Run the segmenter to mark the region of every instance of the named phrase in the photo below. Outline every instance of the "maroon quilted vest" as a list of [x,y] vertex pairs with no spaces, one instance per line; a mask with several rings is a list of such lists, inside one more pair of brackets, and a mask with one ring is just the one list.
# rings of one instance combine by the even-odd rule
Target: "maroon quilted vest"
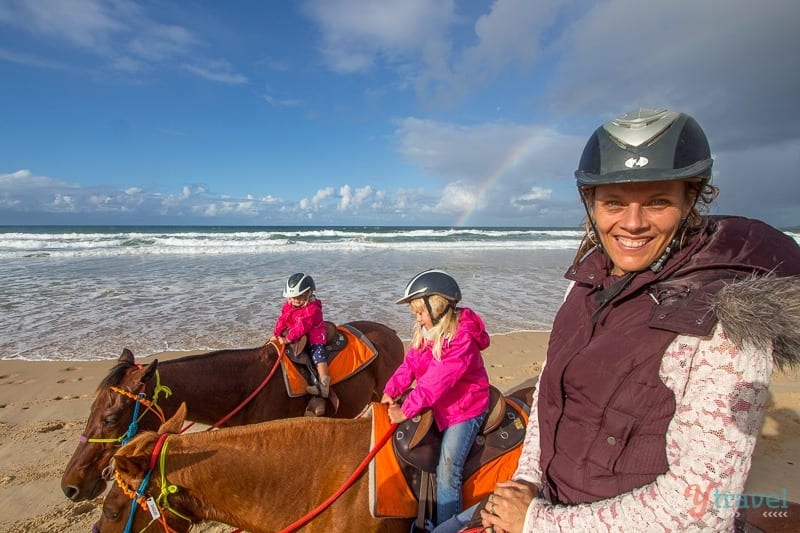
[[[576,283],[555,319],[547,353],[547,363],[539,382],[539,423],[543,480],[553,503],[575,504],[607,499],[651,482],[667,470],[665,433],[675,410],[674,395],[658,377],[664,351],[678,334],[708,335],[717,321],[710,309],[711,298],[726,283],[786,266],[787,258],[775,254],[776,250],[786,250],[788,237],[761,222],[736,217],[712,218],[707,231],[692,238],[684,248],[672,256],[659,274],[647,270],[635,276],[625,288],[598,311],[597,294],[620,279],[608,274],[611,265],[604,254],[593,252],[576,268],[571,268],[565,276]],[[799,255],[795,253],[788,272],[797,271]]]

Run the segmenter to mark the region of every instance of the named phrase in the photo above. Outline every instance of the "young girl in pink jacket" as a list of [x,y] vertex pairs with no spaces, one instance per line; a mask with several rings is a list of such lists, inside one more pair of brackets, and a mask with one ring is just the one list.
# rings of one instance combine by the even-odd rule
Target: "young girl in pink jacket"
[[306,334],[309,347],[309,353],[319,375],[319,382],[314,385],[307,387],[307,392],[325,398],[329,396],[330,380],[328,372],[327,356],[325,351],[326,337],[326,330],[322,310],[322,302],[314,296],[315,284],[312,277],[303,273],[296,273],[288,278],[282,295],[288,300],[282,305],[281,314],[275,324],[270,341],[285,344],[295,342]]
[[[489,346],[490,340],[482,319],[468,307],[455,307],[462,297],[457,283],[450,275],[440,270],[428,270],[417,275],[406,286],[404,296],[397,303],[407,303],[416,318],[415,331],[404,360],[385,386],[381,402],[389,405],[389,418],[395,424],[420,414],[425,408],[431,408],[438,427],[443,433],[440,458],[437,470],[437,524],[462,511],[461,487],[464,462],[487,415],[489,400],[489,379],[480,352]],[[396,402],[415,380],[417,384],[401,404]]]

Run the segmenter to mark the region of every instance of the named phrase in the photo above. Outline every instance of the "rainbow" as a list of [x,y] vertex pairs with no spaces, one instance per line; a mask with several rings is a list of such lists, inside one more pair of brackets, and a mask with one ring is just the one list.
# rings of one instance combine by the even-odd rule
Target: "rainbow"
[[526,155],[538,139],[535,134],[523,139],[511,148],[506,156],[501,163],[488,177],[479,187],[474,202],[465,208],[464,212],[458,217],[454,225],[456,227],[461,227],[466,226],[469,218],[476,210],[489,189],[503,177],[507,170],[517,165],[520,160]]

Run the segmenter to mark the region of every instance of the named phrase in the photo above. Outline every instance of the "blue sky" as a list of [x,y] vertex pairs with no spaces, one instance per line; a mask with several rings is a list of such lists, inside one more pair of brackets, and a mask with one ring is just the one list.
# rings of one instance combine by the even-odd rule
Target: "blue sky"
[[795,0],[673,0],[669,2],[528,0],[378,1],[352,0],[262,1],[0,0],[0,224],[421,225],[577,226],[583,218],[572,175],[587,137],[604,121],[635,107],[664,107],[691,113],[707,131],[715,160],[715,181],[722,191],[714,211],[761,218],[779,227],[800,226],[800,71],[796,57],[800,44],[800,3]]

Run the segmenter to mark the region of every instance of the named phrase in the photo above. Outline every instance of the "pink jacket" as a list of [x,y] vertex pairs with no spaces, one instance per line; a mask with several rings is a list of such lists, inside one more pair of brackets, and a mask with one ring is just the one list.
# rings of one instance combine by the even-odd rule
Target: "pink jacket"
[[280,316],[277,320],[273,332],[275,336],[283,336],[290,342],[295,342],[307,333],[309,344],[326,344],[326,329],[323,318],[322,307],[322,302],[313,297],[305,306],[296,308],[287,300],[282,307]]
[[428,407],[432,408],[434,417],[440,430],[472,418],[487,410],[489,401],[489,380],[480,351],[489,347],[490,339],[481,318],[469,308],[460,308],[456,309],[459,314],[458,328],[454,338],[443,346],[441,360],[435,360],[430,345],[424,345],[421,349],[409,348],[403,361],[385,386],[384,392],[393,398],[400,396],[416,379],[417,385],[403,402],[401,409],[406,417],[412,418]]

